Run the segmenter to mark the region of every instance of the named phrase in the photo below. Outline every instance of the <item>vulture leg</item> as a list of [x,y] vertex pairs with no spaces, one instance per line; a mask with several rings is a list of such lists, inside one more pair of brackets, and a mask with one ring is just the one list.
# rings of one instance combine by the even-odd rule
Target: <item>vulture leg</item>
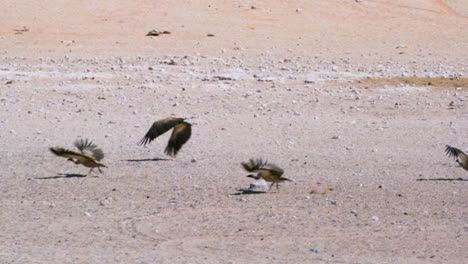
[[268,190],[268,193],[270,191],[275,183],[273,182],[270,186]]

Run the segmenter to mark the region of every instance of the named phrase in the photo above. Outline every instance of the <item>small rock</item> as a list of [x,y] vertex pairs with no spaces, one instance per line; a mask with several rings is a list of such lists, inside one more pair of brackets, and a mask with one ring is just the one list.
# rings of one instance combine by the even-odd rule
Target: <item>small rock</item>
[[172,33],[166,30],[162,31],[152,30],[150,31],[145,35],[148,36],[158,36],[162,34],[170,34]]
[[309,250],[315,253],[320,253],[320,249],[314,248],[312,248]]
[[249,190],[268,190],[268,184],[263,180],[257,180],[249,185]]

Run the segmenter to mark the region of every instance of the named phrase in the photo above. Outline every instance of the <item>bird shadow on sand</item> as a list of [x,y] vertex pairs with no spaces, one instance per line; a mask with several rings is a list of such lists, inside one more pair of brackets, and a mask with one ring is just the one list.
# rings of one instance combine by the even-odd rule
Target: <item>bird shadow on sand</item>
[[172,159],[160,158],[155,158],[151,159],[130,159],[124,160],[122,161],[133,162],[140,162],[157,161],[169,161]]
[[468,181],[468,179],[460,178],[420,178],[415,180],[420,181],[451,181],[449,182],[454,181]]
[[84,174],[64,173],[59,173],[55,176],[45,177],[38,177],[34,179],[44,179],[42,180],[49,179],[53,179],[70,178],[83,178],[88,176]]
[[238,189],[237,191],[239,192],[231,194],[232,195],[245,195],[260,194],[264,194],[268,192],[264,191],[257,191],[249,189]]

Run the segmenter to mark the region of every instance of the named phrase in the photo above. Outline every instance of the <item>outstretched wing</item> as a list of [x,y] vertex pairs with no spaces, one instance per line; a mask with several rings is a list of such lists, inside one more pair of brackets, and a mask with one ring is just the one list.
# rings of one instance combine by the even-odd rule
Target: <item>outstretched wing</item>
[[262,170],[267,170],[276,175],[281,176],[284,172],[283,170],[274,164],[266,162],[261,159],[250,159],[249,162],[245,162],[241,163],[244,168],[245,169],[250,172],[259,172]]
[[[275,174],[279,176],[281,176],[284,172],[285,171],[274,164],[270,163],[267,163],[264,167],[263,169],[266,169],[271,171]],[[290,180],[288,179],[284,178],[287,180]]]
[[102,150],[102,149],[99,148],[95,148],[91,150],[92,154],[92,155],[95,159],[95,160],[99,161],[103,159],[104,158],[104,154]]
[[186,122],[182,122],[182,123],[176,125],[169,140],[168,144],[165,150],[165,153],[170,156],[174,157],[181,148],[189,139],[191,135],[191,124],[190,124]]
[[103,149],[98,148],[92,141],[87,139],[83,140],[84,139],[80,139],[76,141],[75,141],[74,145],[80,150],[83,155],[89,156],[93,158],[98,161],[102,160],[104,158],[104,154],[102,150]]
[[96,145],[92,143],[93,142],[87,139],[79,139],[74,142],[75,147],[77,147],[82,153],[86,151],[91,151],[97,147]]
[[250,159],[249,162],[243,162],[241,163],[245,170],[250,171],[248,172],[253,172],[264,167],[267,163],[267,161],[263,161],[262,159]]
[[159,136],[163,134],[172,128],[181,123],[184,121],[184,118],[164,118],[166,119],[159,120],[153,123],[153,124],[144,137],[140,140],[139,145],[144,145],[148,144],[153,140]]
[[453,158],[458,159],[459,155],[461,154],[465,155],[460,149],[452,147],[448,145],[446,145],[446,149],[445,152],[448,156]]
[[82,163],[87,160],[92,159],[89,157],[80,153],[75,152],[67,149],[61,148],[50,148],[50,151],[56,155],[59,156],[70,159],[76,160],[80,163]]

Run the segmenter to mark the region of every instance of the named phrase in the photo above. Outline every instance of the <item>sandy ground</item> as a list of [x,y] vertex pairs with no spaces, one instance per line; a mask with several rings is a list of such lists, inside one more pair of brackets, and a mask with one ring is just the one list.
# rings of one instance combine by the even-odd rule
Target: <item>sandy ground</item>
[[[447,143],[467,151],[468,108],[466,103],[468,87],[393,85],[355,81],[364,78],[434,77],[466,78],[468,67],[468,6],[464,0],[288,1],[106,1],[1,1],[0,25],[0,153],[0,263],[468,263],[468,174],[443,152]],[[185,117],[193,124],[193,136],[173,160],[163,154],[170,133],[143,147],[136,145],[154,121],[170,116]],[[252,194],[241,193],[253,182],[239,164],[253,157],[265,158],[283,168],[293,182],[282,184],[279,192]],[[90,138],[105,151],[103,175],[54,156],[47,148],[57,146],[71,148],[77,138]],[[319,182],[333,190],[325,195],[308,193]],[[155,37],[144,36],[151,29],[172,32]]]

